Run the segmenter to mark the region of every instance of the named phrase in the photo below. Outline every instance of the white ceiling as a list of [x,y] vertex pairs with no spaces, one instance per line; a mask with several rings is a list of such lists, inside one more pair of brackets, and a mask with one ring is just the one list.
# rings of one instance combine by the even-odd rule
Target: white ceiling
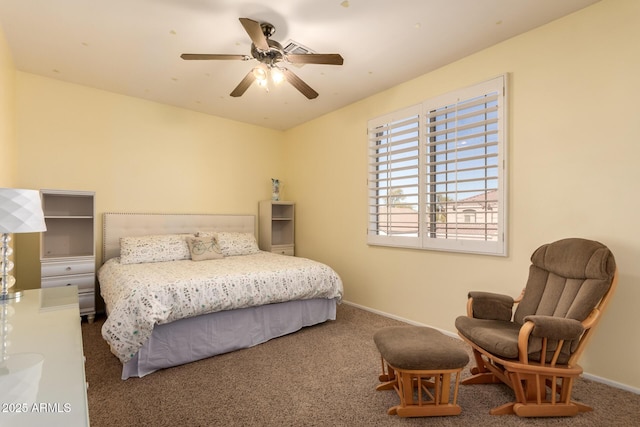
[[[274,0],[267,2],[232,0],[0,0],[0,22],[18,70],[130,96],[141,98],[274,129],[287,129],[443,66],[468,55],[590,5],[599,0],[348,0]],[[344,59],[344,66],[321,65],[287,66],[321,95],[310,101],[289,84],[273,87],[268,93],[254,84],[238,99],[228,95],[257,62],[253,61],[185,61],[179,57],[181,53],[217,53],[250,55],[251,41],[239,21],[240,17],[272,23],[277,29],[272,39],[283,43],[291,39],[318,53],[340,53]]]

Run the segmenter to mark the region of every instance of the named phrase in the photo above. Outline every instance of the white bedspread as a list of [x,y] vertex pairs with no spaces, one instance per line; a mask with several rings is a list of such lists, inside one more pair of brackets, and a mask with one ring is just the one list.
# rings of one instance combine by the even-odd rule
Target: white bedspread
[[101,293],[105,301],[109,315],[102,329],[102,335],[109,344],[113,353],[124,363],[130,360],[151,335],[154,325],[207,313],[295,300],[322,298],[341,300],[343,291],[341,279],[333,269],[321,263],[303,258],[261,252],[257,254],[230,257],[206,261],[181,260],[177,261],[121,265],[118,258],[109,259],[98,271]]

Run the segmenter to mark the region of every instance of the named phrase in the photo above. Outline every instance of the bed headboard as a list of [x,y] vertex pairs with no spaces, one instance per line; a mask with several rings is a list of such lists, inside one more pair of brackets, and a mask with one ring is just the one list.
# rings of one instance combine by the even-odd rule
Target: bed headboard
[[165,234],[194,233],[200,231],[230,231],[251,233],[255,235],[255,215],[227,215],[205,214],[160,214],[138,213],[103,213],[103,241],[102,262],[120,255],[120,237]]

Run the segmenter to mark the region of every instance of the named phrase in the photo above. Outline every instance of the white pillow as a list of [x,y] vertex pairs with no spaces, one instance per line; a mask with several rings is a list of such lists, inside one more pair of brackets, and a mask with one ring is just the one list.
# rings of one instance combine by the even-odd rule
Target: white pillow
[[190,259],[191,257],[186,237],[193,235],[177,234],[172,234],[168,235],[153,235],[130,237],[122,237],[120,240],[120,264],[132,264],[154,262],[160,262]]
[[252,233],[232,232],[198,232],[196,236],[200,237],[217,236],[218,244],[224,256],[233,256],[254,254],[260,252],[259,248],[254,235]]

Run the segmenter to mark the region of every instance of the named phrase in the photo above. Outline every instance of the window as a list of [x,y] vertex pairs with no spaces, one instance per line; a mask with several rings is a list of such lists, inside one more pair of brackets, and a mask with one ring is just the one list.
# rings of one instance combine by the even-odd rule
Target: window
[[506,75],[492,80],[428,100],[421,104],[368,121],[369,147],[369,215],[368,244],[502,255],[506,255],[506,120]]
[[419,220],[420,176],[419,172],[420,146],[420,107],[416,106],[370,121],[369,132],[374,141],[370,146],[369,166],[370,170],[370,228],[375,232],[374,243],[384,244],[384,241],[401,246],[408,245],[419,236]]

